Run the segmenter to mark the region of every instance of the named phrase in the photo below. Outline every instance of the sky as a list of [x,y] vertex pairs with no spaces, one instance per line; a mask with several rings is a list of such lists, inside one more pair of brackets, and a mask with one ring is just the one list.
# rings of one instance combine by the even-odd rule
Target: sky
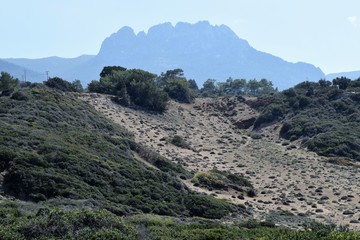
[[52,56],[67,57],[75,57],[85,54],[97,54],[104,39],[124,26],[129,26],[137,32],[146,31],[152,26],[169,21],[174,25],[178,22],[184,22],[195,23],[206,19],[213,25],[227,24],[240,38],[247,40],[255,49],[278,56],[289,62],[307,62],[321,68],[325,73],[329,73],[360,70],[360,0],[170,0],[50,0],[0,0],[1,5],[0,18],[1,35],[0,40],[0,58],[39,58]]

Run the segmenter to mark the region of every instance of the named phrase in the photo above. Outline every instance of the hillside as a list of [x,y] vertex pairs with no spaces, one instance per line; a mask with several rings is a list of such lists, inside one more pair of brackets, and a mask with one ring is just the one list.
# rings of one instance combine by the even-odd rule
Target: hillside
[[77,99],[72,95],[54,91],[37,85],[16,92],[10,97],[0,97],[0,119],[1,199],[16,199],[28,202],[38,203],[37,208],[41,206],[75,208],[106,209],[111,212],[121,215],[140,213],[148,213],[177,216],[200,216],[210,218],[221,218],[235,212],[247,215],[243,207],[239,207],[210,197],[193,193],[180,182],[177,177],[185,179],[190,175],[180,167],[134,142],[130,133],[123,128],[107,120],[87,104]]
[[[254,211],[258,219],[271,219],[282,224],[296,226],[309,218],[318,220],[331,221],[341,225],[349,224],[357,229],[360,216],[356,209],[359,202],[358,168],[328,164],[328,158],[319,156],[303,147],[297,142],[290,142],[278,135],[282,125],[278,122],[264,128],[260,131],[252,131],[255,120],[261,116],[261,112],[254,108],[254,103],[264,104],[255,98],[247,98],[245,102],[242,98],[206,99],[198,99],[192,104],[171,103],[168,110],[162,115],[155,115],[147,112],[122,107],[113,103],[109,96],[99,95],[95,98],[85,94],[81,98],[95,106],[97,110],[104,113],[108,118],[125,126],[129,131],[133,133],[136,140],[149,147],[156,149],[162,155],[183,166],[193,173],[206,172],[215,169],[243,174],[250,179],[258,195],[250,198],[245,194],[230,187],[225,189],[210,188],[199,186],[196,182],[188,180],[185,182],[189,188],[223,198],[237,204],[243,204]],[[186,148],[173,145],[170,140],[175,135],[181,136],[188,145]],[[347,215],[347,210],[353,214]]]
[[[253,126],[263,114],[260,109],[268,107],[261,98],[251,97],[199,98],[188,104],[170,101],[165,112],[159,113],[138,108],[124,107],[113,102],[113,96],[104,94],[63,92],[49,88],[42,84],[30,84],[14,89],[10,96],[0,96],[0,185],[0,239],[248,239],[342,239],[346,237],[358,239],[359,235],[353,232],[337,232],[335,226],[310,222],[314,220],[329,224],[329,220],[339,225],[349,224],[350,229],[358,229],[360,215],[357,210],[359,195],[357,168],[329,164],[326,157],[321,157],[302,148],[296,141],[291,143],[278,136],[282,122],[276,122],[253,132]],[[299,231],[275,226],[274,224],[303,230]]]
[[360,100],[359,80],[354,81],[344,78],[337,78],[332,82],[338,84],[330,86],[331,82],[327,82],[323,80],[318,83],[304,82],[292,88],[275,95],[261,99],[264,104],[257,107],[262,113],[253,126],[261,129],[263,125],[270,124],[277,121],[282,124],[279,134],[282,137],[291,141],[300,142],[302,146],[323,156],[332,157],[335,159],[340,159],[360,162],[360,140],[358,135],[360,115]]
[[[24,200],[39,201],[44,201],[56,198],[85,199],[93,199],[98,205],[125,214],[139,211],[170,215],[180,215],[189,216],[194,215],[214,217],[221,217],[226,215],[231,206],[211,199],[203,199],[209,205],[214,204],[212,211],[217,208],[217,203],[221,213],[212,212],[212,216],[205,212],[199,213],[192,212],[191,207],[186,205],[187,199],[194,201],[192,193],[177,180],[175,176],[179,174],[184,179],[188,174],[184,170],[133,141],[131,135],[124,129],[105,119],[86,104],[78,100],[73,96],[47,90],[43,87],[36,87],[18,92],[10,98],[1,98],[1,148],[3,180],[2,188],[5,194]],[[150,168],[142,162],[150,161],[155,166]],[[139,158],[144,161],[136,160],[135,155]],[[159,200],[163,200],[163,204],[159,204]]]

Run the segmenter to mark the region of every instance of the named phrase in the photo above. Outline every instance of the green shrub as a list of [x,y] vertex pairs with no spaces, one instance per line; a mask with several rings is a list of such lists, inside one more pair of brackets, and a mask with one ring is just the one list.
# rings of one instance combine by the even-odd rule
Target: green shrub
[[13,99],[21,101],[27,101],[28,99],[28,97],[20,91],[16,91],[18,92],[13,93],[11,97]]
[[176,78],[178,79],[171,79],[167,80],[165,87],[164,85],[164,90],[169,96],[171,98],[177,101],[184,103],[190,103],[193,101],[193,97],[190,90],[188,81],[186,79],[182,79]]
[[19,86],[19,80],[11,76],[9,73],[5,72],[1,72],[0,77],[0,96],[10,96],[13,91]]
[[254,127],[255,129],[260,127],[263,123],[264,124],[270,123],[283,117],[285,113],[285,106],[281,104],[278,104],[274,103],[265,107],[265,108],[254,122]]
[[190,149],[190,147],[189,143],[188,143],[183,139],[184,138],[178,135],[174,135],[176,136],[173,136],[170,142],[172,144],[178,147],[184,148],[186,149]]
[[205,195],[193,195],[185,199],[185,205],[189,211],[190,215],[190,216],[194,216],[207,218],[212,219],[216,219],[224,217],[234,210],[231,206],[222,200],[215,199]]
[[92,81],[88,86],[88,91],[93,92],[111,94],[115,96],[113,100],[118,103],[128,106],[133,105],[145,108],[149,110],[162,112],[166,110],[167,104],[169,100],[167,93],[157,86],[155,80],[156,75],[146,71],[138,69],[132,69],[128,70],[123,68],[119,69],[115,67],[109,67],[108,70],[106,66],[101,73],[101,77],[99,81]]
[[246,190],[248,189],[246,188],[252,188],[252,185],[248,179],[241,175],[228,172],[224,172],[217,170],[214,169],[209,171],[201,172],[195,174],[192,180],[192,182],[209,189],[217,189],[222,190],[220,189],[227,190],[228,188],[232,188],[239,191]]
[[44,84],[49,87],[52,88],[60,90],[66,92],[76,92],[77,90],[71,83],[58,77],[52,77],[54,78],[50,78],[46,81],[44,81]]
[[[280,136],[290,141],[301,140],[303,146],[321,155],[333,157],[344,157],[356,161],[360,161],[360,140],[354,133],[360,131],[359,125],[360,119],[360,103],[357,99],[357,94],[349,91],[344,91],[345,87],[339,88],[340,80],[338,79],[336,84],[332,86],[327,81],[319,81],[319,83],[304,82],[296,86],[292,89],[286,90],[281,93],[273,95],[270,102],[261,98],[254,104],[250,105],[262,111],[260,115],[255,122],[254,126],[255,130],[265,125],[261,124],[281,123]],[[343,78],[345,86],[349,80]]]

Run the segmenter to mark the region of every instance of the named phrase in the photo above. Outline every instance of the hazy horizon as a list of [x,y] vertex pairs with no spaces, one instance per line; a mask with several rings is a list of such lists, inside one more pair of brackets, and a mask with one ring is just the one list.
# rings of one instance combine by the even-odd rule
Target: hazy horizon
[[149,2],[138,0],[126,3],[110,0],[106,0],[101,2],[80,0],[76,1],[67,0],[59,2],[43,0],[36,0],[29,2],[15,0],[2,3],[4,11],[0,16],[3,37],[0,52],[0,58],[38,58],[54,56],[65,57],[76,57],[82,55],[93,55],[97,54],[104,39],[125,26],[133,28],[136,33],[143,31],[147,32],[150,27],[166,22],[170,22],[174,25],[178,22],[184,22],[195,23],[203,20],[208,21],[213,25],[227,25],[241,38],[247,40],[255,49],[275,55],[291,62],[307,62],[319,67],[326,73],[340,72],[360,70],[357,58],[360,51],[360,35],[359,16],[360,2],[355,0],[333,1],[320,0],[315,2],[310,0],[288,2],[284,0],[267,1],[263,0],[250,1],[246,0],[237,0],[211,1],[199,0],[195,2],[185,1],[178,1],[168,2],[164,0],[156,0]]

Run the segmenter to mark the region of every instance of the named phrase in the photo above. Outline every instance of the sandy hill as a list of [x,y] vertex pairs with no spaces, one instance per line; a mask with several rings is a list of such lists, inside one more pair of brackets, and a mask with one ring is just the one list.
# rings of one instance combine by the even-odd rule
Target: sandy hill
[[[300,147],[296,141],[291,143],[283,139],[279,138],[280,124],[263,128],[260,132],[254,132],[250,129],[259,113],[246,103],[257,100],[239,97],[211,99],[199,98],[192,104],[182,104],[175,102],[170,103],[167,111],[163,114],[155,114],[145,111],[126,108],[113,103],[110,96],[98,94],[79,94],[80,98],[89,103],[111,120],[122,125],[134,134],[135,140],[151,148],[174,162],[179,163],[189,170],[194,173],[215,169],[242,174],[250,179],[256,190],[256,197],[250,197],[240,191],[230,188],[226,190],[215,190],[203,188],[193,184],[190,180],[184,180],[188,187],[239,204],[244,204],[260,219],[270,219],[290,225],[300,223],[302,218],[309,218],[327,222],[331,221],[339,225],[348,225],[352,228],[360,229],[360,205],[359,168],[352,166],[341,166],[327,163],[328,159]],[[169,142],[175,136],[180,136],[188,144],[188,148],[178,147]]]

